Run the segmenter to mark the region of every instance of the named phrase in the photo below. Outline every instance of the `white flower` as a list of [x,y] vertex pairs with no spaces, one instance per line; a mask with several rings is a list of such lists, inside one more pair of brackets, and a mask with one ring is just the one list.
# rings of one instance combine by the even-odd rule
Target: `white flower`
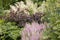
[[10,5],[11,11],[16,12],[17,10],[18,9],[14,6]]

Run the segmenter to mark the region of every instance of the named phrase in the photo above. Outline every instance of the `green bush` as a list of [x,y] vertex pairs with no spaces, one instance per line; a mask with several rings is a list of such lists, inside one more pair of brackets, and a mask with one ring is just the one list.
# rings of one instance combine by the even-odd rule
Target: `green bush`
[[20,35],[22,28],[21,29],[17,26],[16,26],[14,22],[11,23],[11,22],[4,23],[4,20],[0,20],[0,40],[17,40],[18,38],[19,36],[20,38]]
[[60,9],[60,1],[58,0],[47,0],[46,3],[46,19],[48,22],[49,28],[45,31],[45,35],[47,36],[43,37],[46,39],[44,40],[60,40],[60,11],[59,13]]

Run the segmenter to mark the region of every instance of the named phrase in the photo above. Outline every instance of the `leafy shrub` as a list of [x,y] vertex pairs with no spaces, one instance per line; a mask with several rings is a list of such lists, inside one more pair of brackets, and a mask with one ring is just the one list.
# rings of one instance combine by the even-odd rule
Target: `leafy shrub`
[[[48,22],[49,27],[45,32],[45,36],[46,34],[45,38],[44,36],[45,40],[60,40],[60,29],[59,31],[60,27],[60,12],[58,11],[60,8],[59,4],[60,6],[59,2],[60,2],[59,0],[47,0],[46,3],[46,17],[49,22],[49,24]],[[58,8],[59,8],[59,9],[58,10]]]
[[16,26],[14,22],[10,23],[12,22],[4,23],[4,20],[0,20],[0,40],[15,40],[20,36],[21,30],[21,29],[17,27],[19,26]]

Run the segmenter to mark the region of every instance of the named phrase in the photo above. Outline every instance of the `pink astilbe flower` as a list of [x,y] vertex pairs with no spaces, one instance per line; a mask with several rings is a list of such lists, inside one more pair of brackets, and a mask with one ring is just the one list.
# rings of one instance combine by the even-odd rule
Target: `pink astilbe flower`
[[22,40],[41,40],[43,31],[45,27],[45,25],[43,24],[39,24],[36,22],[32,22],[32,24],[26,23],[24,30],[22,32]]

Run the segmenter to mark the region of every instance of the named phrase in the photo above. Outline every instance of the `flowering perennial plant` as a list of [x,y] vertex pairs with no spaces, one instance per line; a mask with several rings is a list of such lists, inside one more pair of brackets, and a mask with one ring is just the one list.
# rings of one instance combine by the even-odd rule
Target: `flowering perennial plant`
[[43,33],[44,28],[45,30],[45,25],[43,24],[39,24],[36,22],[32,22],[32,24],[26,23],[25,27],[22,32],[22,40],[41,40],[43,35],[42,36]]
[[[26,4],[25,5],[23,1],[15,3],[15,5],[10,5],[10,10],[8,11],[10,11],[8,15],[6,15],[7,17],[6,16],[5,20],[10,21],[16,22],[18,25],[19,26],[24,26],[26,22],[30,22],[34,21],[41,22],[41,17],[45,15],[44,14],[43,11],[42,6],[44,6],[43,3],[39,8],[38,6],[35,2],[35,4],[30,0],[26,0]],[[41,10],[42,10],[42,11],[41,12]],[[44,8],[44,7],[43,7],[43,8]]]

